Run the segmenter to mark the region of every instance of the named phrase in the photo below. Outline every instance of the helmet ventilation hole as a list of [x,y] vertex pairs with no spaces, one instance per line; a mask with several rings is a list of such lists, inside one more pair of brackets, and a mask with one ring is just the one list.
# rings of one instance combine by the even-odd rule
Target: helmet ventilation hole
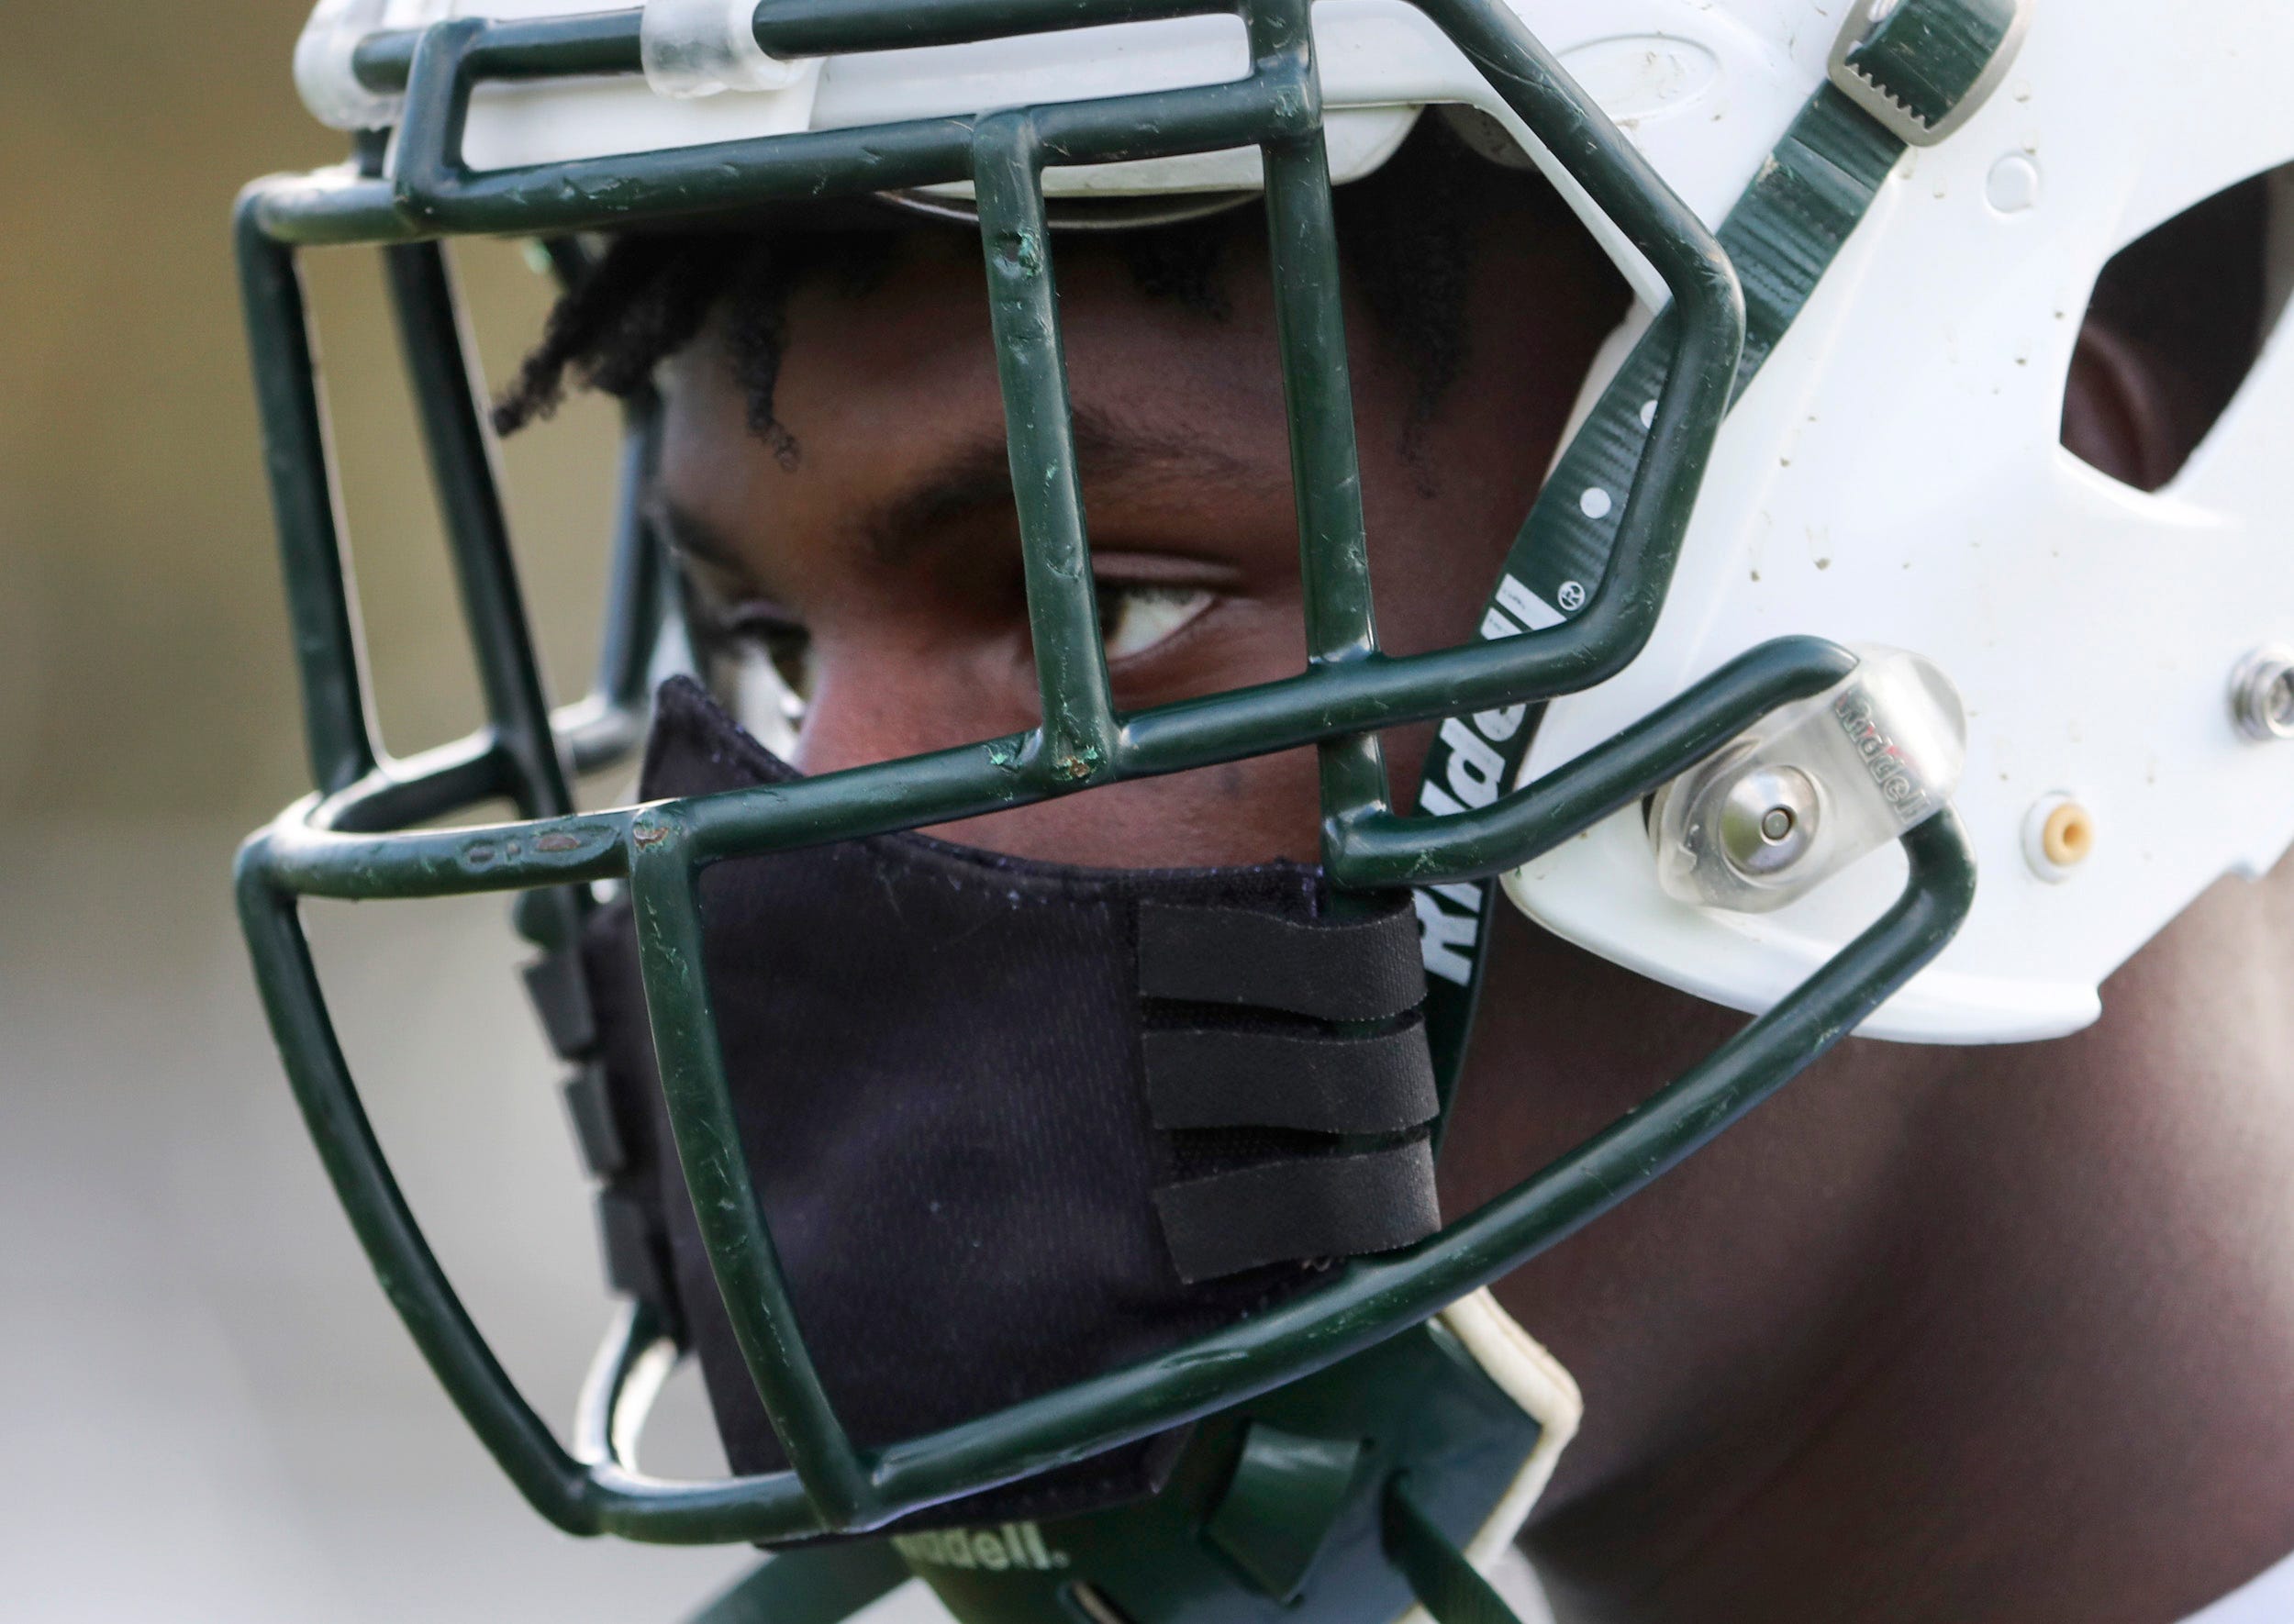
[[2198,204],[2121,249],[2105,266],[2094,289],[2075,350],[2060,428],[2062,444],[2093,467],[2140,490],[2158,491],[2177,479],[2233,402],[2266,347],[2294,286],[2294,166],[2249,178]]

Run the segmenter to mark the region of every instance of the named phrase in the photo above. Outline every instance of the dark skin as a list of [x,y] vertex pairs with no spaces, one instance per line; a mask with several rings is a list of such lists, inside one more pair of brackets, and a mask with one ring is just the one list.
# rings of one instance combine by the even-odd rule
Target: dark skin
[[[2294,1549],[2294,1018],[2282,991],[2294,962],[2294,870],[2216,888],[2110,982],[2099,1026],[2056,1044],[1947,1051],[1849,1041],[1680,1172],[1503,1283],[1498,1296],[1581,1381],[1587,1419],[1525,1541],[1565,1620],[2170,1624]],[[810,699],[797,763],[816,773],[1030,727],[1036,707],[976,241],[919,225],[873,287],[806,284],[791,299],[775,413],[800,450],[791,463],[750,431],[715,328],[664,370],[668,428],[659,495],[698,581],[732,607],[765,600],[808,629]],[[1119,705],[1132,708],[1289,674],[1303,663],[1293,507],[1263,258],[1242,237],[1226,262],[1224,317],[1144,296],[1113,254],[1062,238],[1057,261],[1097,568],[1133,650],[1111,664]],[[1430,419],[1413,423],[1411,367],[1362,308],[1348,312],[1381,636],[1398,652],[1463,642],[1562,431],[1576,384],[1618,313],[1616,288],[1590,250],[1522,217],[1487,221],[1474,248],[1464,369]],[[1444,1205],[1463,1213],[1591,1131],[1724,1038],[1743,1018],[1619,971],[1505,913],[1442,1171]],[[1207,864],[1316,855],[1313,758],[1295,752],[1059,800],[939,831],[996,850],[1093,865]],[[2103,346],[2075,368],[2072,431],[2105,467],[2144,468],[2160,411],[2138,363]],[[1406,789],[1423,734],[1387,741]]]

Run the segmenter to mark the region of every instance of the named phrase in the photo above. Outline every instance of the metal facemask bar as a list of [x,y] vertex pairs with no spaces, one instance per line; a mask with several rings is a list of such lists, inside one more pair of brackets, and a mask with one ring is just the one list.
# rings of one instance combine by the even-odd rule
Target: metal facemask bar
[[[1974,873],[1964,834],[1947,809],[1905,835],[1910,878],[1898,903],[1803,985],[1643,1105],[1496,1200],[1408,1250],[1337,1266],[1320,1288],[1169,1352],[881,1451],[856,1448],[826,1400],[741,1157],[705,975],[696,878],[716,861],[955,820],[1091,787],[1315,743],[1320,751],[1324,865],[1339,887],[1475,883],[1553,847],[1713,753],[1767,712],[1841,682],[1854,657],[1812,638],[1756,648],[1569,766],[1468,811],[1409,818],[1394,810],[1375,729],[1533,704],[1604,681],[1638,654],[1654,622],[1738,368],[1744,306],[1730,258],[1500,0],[1420,0],[1670,286],[1669,360],[1600,581],[1576,617],[1542,630],[1402,659],[1380,652],[1374,625],[1308,0],[1238,0],[1253,68],[1228,84],[481,173],[461,163],[461,132],[476,82],[640,71],[640,11],[508,23],[465,19],[369,40],[357,59],[371,89],[406,92],[391,175],[365,168],[259,182],[241,199],[237,239],[317,791],[247,842],[238,895],[269,1018],[319,1151],[386,1291],[463,1415],[535,1507],[563,1529],[668,1542],[748,1541],[857,1530],[1168,1429],[1297,1380],[1420,1323],[1603,1212],[1705,1143],[1841,1038],[1938,952],[1967,912]],[[969,181],[977,191],[1044,719],[1034,731],[793,783],[591,815],[572,811],[566,771],[598,766],[635,738],[643,704],[642,637],[615,643],[593,700],[552,717],[544,702],[439,236],[473,231],[549,236],[831,192],[863,193]],[[645,1478],[624,1463],[642,1397],[667,1355],[641,1312],[623,1317],[570,1453],[512,1385],[436,1263],[371,1130],[332,1029],[296,909],[305,895],[359,899],[524,892],[521,926],[547,949],[565,945],[596,881],[629,884],[663,1085],[716,1282],[791,1470],[697,1485]],[[1113,706],[1092,587],[1041,183],[1044,166],[1142,160],[1244,146],[1261,150],[1299,521],[1310,664],[1285,680],[1133,714]],[[410,760],[386,760],[374,740],[295,252],[335,242],[384,244],[490,717],[475,737]],[[1071,0],[767,0],[755,15],[758,43],[782,58],[940,44],[1216,9],[1201,0],[1120,0],[1081,13]],[[659,584],[640,526],[625,514],[625,606]],[[524,822],[414,831],[496,795],[512,798]],[[641,473],[651,439],[640,414],[630,462]]]

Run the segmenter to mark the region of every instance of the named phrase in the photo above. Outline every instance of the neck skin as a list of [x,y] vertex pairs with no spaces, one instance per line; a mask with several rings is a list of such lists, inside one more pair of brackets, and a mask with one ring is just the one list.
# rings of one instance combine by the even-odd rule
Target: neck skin
[[[1668,1179],[1505,1282],[1500,1297],[1576,1373],[1587,1392],[1587,1428],[1525,1541],[1564,1620],[1686,1624],[1856,1619],[1862,1624],[2172,1624],[2294,1551],[2294,863],[2263,884],[2222,884],[2108,984],[2099,1026],[2058,1043],[1962,1051],[1850,1042]],[[1742,1019],[1655,988],[1519,926],[1502,941],[1443,1171],[1453,1211],[1484,1200],[1704,1051]]]

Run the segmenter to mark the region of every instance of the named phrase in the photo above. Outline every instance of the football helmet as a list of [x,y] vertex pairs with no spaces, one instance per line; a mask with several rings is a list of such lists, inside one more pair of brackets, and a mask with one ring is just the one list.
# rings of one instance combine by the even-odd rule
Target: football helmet
[[[775,1543],[758,1604],[825,1621],[918,1571],[963,1616],[1143,1623],[1181,1615],[1498,1616],[1476,1571],[1508,1543],[1576,1420],[1575,1388],[1481,1288],[1676,1165],[1847,1033],[1954,1043],[2043,1038],[2092,1020],[2100,980],[2220,873],[2262,871],[2294,840],[2294,574],[2271,550],[2290,478],[2266,428],[2294,407],[2294,366],[2270,343],[2193,460],[2163,491],[2134,491],[2068,455],[2058,430],[2080,312],[2112,253],[2166,219],[2294,158],[2294,123],[2271,79],[2294,45],[2284,7],[2007,0],[322,0],[295,54],[304,100],[355,145],[344,167],[252,184],[236,234],[316,789],[243,848],[238,898],[270,1019],[324,1162],[395,1306],[458,1406],[529,1500],[561,1528],[656,1541]],[[552,713],[544,700],[441,239],[525,235],[574,265],[585,236],[830,195],[884,196],[977,223],[998,352],[1043,721],[1030,732],[806,779],[786,773],[683,682],[679,599],[640,498],[657,428],[637,400],[602,662],[591,698]],[[761,1111],[834,1144],[868,1125],[752,1073],[820,1025],[806,963],[729,947],[840,907],[846,852],[952,918],[1009,890],[1008,960],[1041,979],[941,1040],[1022,1067],[1052,1004],[1110,1009],[1102,1073],[1158,1114],[1105,1210],[1167,1296],[1123,1335],[1078,1297],[1071,1357],[926,1404],[858,1370],[885,1325],[837,1306],[862,1287],[865,1194],[788,1206],[809,1166],[759,1148]],[[1402,658],[1380,651],[1370,593],[1332,228],[1332,189],[1375,171],[1423,117],[1445,117],[1484,156],[1542,171],[1636,293],[1498,581],[1473,643]],[[1065,225],[1164,219],[1255,193],[1267,212],[1308,612],[1308,667],[1284,681],[1127,714],[1110,697],[1077,477],[1053,276]],[[423,897],[511,891],[602,1209],[610,1274],[629,1297],[565,1446],[512,1387],[433,1260],[365,1120],[296,918],[299,897]],[[466,741],[399,761],[374,741],[296,255],[336,243],[383,248],[489,716]],[[1491,913],[1505,899],[1591,951],[1754,1017],[1722,1048],[1501,1198],[1443,1226],[1431,1210],[1431,1146],[1464,1054]],[[1128,875],[1000,863],[905,832],[1052,796],[1313,744],[1322,763],[1320,870]],[[669,1361],[698,1348],[739,1475],[668,1484],[637,1469],[636,1431]],[[1188,1162],[1185,1135],[1275,1125],[1315,1141],[1298,1158]],[[1396,806],[1375,733],[1409,722],[1436,729],[1415,808]],[[578,812],[568,780],[624,760],[651,733],[640,804]],[[428,829],[501,796],[518,822]],[[961,984],[922,976],[916,999],[968,1007]]]

